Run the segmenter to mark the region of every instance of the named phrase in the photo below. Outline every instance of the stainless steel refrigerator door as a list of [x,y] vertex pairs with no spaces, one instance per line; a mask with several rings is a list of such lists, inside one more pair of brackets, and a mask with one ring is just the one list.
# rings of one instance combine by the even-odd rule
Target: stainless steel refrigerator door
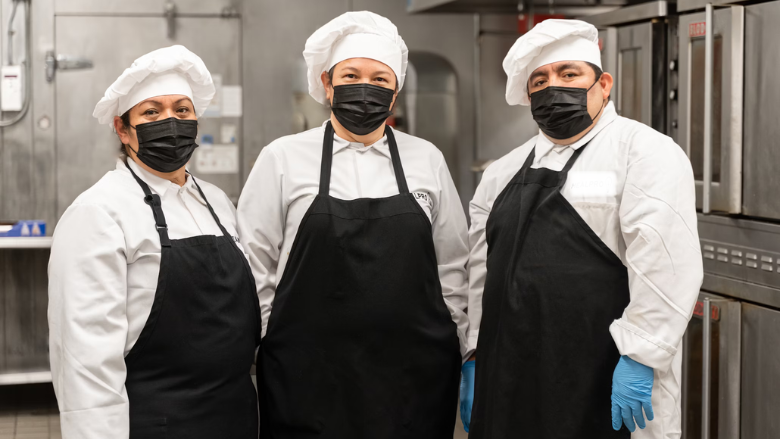
[[[56,95],[57,200],[57,212],[60,216],[77,196],[96,182],[108,171],[115,168],[120,142],[109,126],[99,125],[92,115],[94,107],[117,77],[138,57],[153,50],[175,44],[184,44],[203,59],[213,75],[220,75],[223,85],[241,85],[240,48],[241,25],[239,19],[227,19],[218,17],[181,17],[177,19],[177,36],[175,40],[167,39],[166,20],[161,16],[115,16],[56,16],[56,53],[90,59],[94,67],[82,70],[58,70],[55,77]],[[199,121],[199,135],[201,140],[207,133],[219,140],[222,123],[236,125],[236,137],[240,132],[240,118],[201,117]],[[239,173],[203,175],[203,179],[216,184],[235,200],[240,193]]]
[[[683,399],[682,404],[683,438],[702,439],[703,421],[705,417],[709,418],[709,439],[733,439],[739,437],[740,377],[740,334],[741,302],[708,293],[701,292],[694,313],[683,340]],[[704,319],[706,299],[709,299],[710,308],[709,331],[705,330],[706,324]],[[709,375],[708,386],[704,386],[703,377]],[[710,358],[709,362],[703,361],[707,353]]]
[[[711,156],[710,210],[740,214],[742,206],[742,128],[744,41],[744,7],[736,6],[728,9],[714,10],[711,26],[713,31],[713,68]],[[677,142],[686,152],[691,160],[696,181],[697,207],[702,209],[705,166],[704,120],[705,108],[705,36],[707,32],[704,13],[680,16],[679,23],[679,126]]]
[[780,348],[780,311],[749,304],[742,304],[742,311],[742,422],[741,435],[741,439],[759,439],[777,437],[780,433]]
[[780,200],[777,190],[780,184],[780,122],[780,83],[777,79],[777,73],[780,69],[780,50],[777,45],[780,40],[780,1],[745,7],[745,117],[743,179],[743,213],[752,216],[775,219],[780,219]]

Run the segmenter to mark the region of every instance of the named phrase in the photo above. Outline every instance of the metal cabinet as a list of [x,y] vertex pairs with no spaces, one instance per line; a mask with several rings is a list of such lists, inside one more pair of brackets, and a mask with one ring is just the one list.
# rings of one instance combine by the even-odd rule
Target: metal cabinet
[[742,303],[742,366],[741,383],[742,387],[741,398],[741,436],[727,436],[744,439],[754,439],[776,437],[780,431],[780,348],[780,311],[751,304]]
[[[744,8],[739,6],[714,11],[712,23],[705,23],[705,12],[680,16],[679,23],[679,125],[677,142],[686,152],[691,160],[696,181],[697,207],[702,208],[708,205],[711,210],[740,214],[742,202],[742,152],[744,16]],[[705,93],[706,88],[705,62],[707,57],[705,37],[710,31],[713,37],[711,94]],[[705,135],[705,114],[711,110],[712,118],[709,135]],[[706,164],[704,158],[708,155],[712,158]],[[710,190],[703,190],[706,184]]]
[[[54,77],[56,93],[57,209],[57,216],[61,215],[76,197],[114,167],[120,143],[110,127],[98,125],[91,115],[95,105],[103,95],[106,89],[133,60],[149,51],[186,41],[188,47],[202,58],[213,75],[219,75],[223,85],[241,85],[240,51],[241,27],[239,19],[222,17],[217,9],[214,15],[182,16],[175,19],[176,32],[174,39],[169,38],[169,23],[163,14],[141,16],[120,14],[116,15],[56,15],[55,20],[55,43],[57,55],[91,60],[92,68],[76,70],[58,70]],[[206,133],[218,139],[222,125],[228,123],[236,126],[236,137],[240,132],[240,118],[209,117],[200,119],[199,130],[201,141]],[[203,178],[221,187],[234,201],[238,197],[241,183],[239,173],[227,174],[210,174]],[[57,5],[62,8],[84,2],[62,0]],[[110,4],[121,2],[104,2]]]
[[780,83],[777,79],[777,73],[780,69],[780,49],[777,44],[780,40],[780,2],[778,1],[745,7],[745,96],[743,186],[743,214],[765,218],[780,219],[780,200],[776,189],[780,186],[780,122]]

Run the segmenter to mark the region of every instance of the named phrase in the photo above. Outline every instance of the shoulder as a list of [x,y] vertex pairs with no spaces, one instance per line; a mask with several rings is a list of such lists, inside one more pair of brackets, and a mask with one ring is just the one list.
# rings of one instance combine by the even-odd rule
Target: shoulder
[[623,117],[618,117],[612,130],[616,136],[621,148],[625,150],[628,155],[628,164],[644,161],[659,162],[666,162],[671,166],[678,164],[690,167],[690,162],[687,156],[680,146],[675,143],[673,139],[642,123]]
[[296,134],[284,136],[277,139],[269,144],[262,150],[280,156],[298,153],[302,150],[311,149],[312,146],[316,146],[319,153],[322,144],[324,133],[323,127],[316,127],[309,130]]

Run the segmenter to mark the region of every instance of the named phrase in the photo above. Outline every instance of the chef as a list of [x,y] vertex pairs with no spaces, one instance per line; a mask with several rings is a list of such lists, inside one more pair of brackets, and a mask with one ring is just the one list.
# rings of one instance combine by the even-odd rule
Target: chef
[[473,439],[518,437],[517,430],[534,439],[680,438],[681,339],[689,321],[703,276],[696,221],[694,179],[689,159],[671,139],[638,122],[618,116],[610,100],[613,78],[601,70],[597,30],[591,25],[577,20],[547,20],[517,40],[502,64],[508,76],[506,96],[508,104],[529,106],[540,133],[488,167],[470,205],[470,347],[476,350],[476,390],[472,362],[463,368],[462,415]]
[[332,108],[331,118],[318,128],[276,140],[262,150],[244,188],[238,207],[239,232],[255,274],[264,323],[264,336],[260,355],[261,437],[280,439],[308,437],[350,439],[416,438],[423,439],[452,439],[456,416],[459,371],[466,348],[467,318],[464,312],[467,300],[466,266],[468,255],[466,218],[442,153],[431,143],[389,128],[386,123],[404,81],[409,51],[396,28],[388,19],[369,12],[349,12],[324,25],[307,40],[304,51],[311,97]]
[[256,438],[258,430],[257,397],[250,374],[260,336],[260,312],[251,269],[237,239],[235,209],[222,190],[187,173],[186,165],[197,145],[198,121],[216,92],[211,75],[200,57],[180,45],[154,51],[139,58],[109,87],[93,112],[99,123],[113,127],[122,143],[116,167],[76,199],[59,221],[54,234],[49,270],[49,313],[51,369],[64,439]]

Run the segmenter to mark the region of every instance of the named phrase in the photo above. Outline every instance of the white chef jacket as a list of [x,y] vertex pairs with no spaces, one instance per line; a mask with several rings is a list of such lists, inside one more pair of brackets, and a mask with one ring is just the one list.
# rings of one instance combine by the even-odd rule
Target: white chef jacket
[[590,227],[621,260],[627,268],[629,278],[630,302],[622,317],[611,325],[610,331],[620,353],[654,369],[655,375],[652,399],[656,420],[648,423],[647,429],[635,432],[633,438],[680,438],[680,419],[681,341],[692,313],[704,275],[698,237],[693,173],[687,156],[671,139],[638,122],[618,116],[610,101],[595,127],[580,140],[569,146],[555,145],[541,133],[488,167],[470,205],[471,227],[469,233],[470,248],[469,274],[470,290],[468,311],[470,320],[469,343],[471,349],[476,349],[482,313],[482,296],[486,275],[487,247],[485,229],[493,204],[535,147],[533,167],[561,171],[575,150],[590,142],[571,169],[561,192]]
[[[161,247],[151,208],[144,201],[144,192],[120,159],[116,167],[74,201],[61,218],[54,233],[49,269],[49,301],[50,357],[53,383],[59,406],[63,439],[121,439],[129,437],[129,404],[125,387],[126,371],[124,359],[136,342],[149,316],[157,287],[161,256]],[[200,235],[223,235],[190,177],[180,186],[146,171],[128,158],[132,170],[161,198],[170,238],[179,239]],[[202,180],[196,179],[229,234],[237,238],[234,206],[220,189]]]
[[[276,289],[284,271],[300,223],[319,190],[320,170],[324,130],[324,125],[305,132],[276,140],[262,150],[244,188],[238,203],[238,229],[255,277],[262,315],[264,337],[272,309]],[[394,130],[408,187],[431,221],[443,298],[457,327],[463,356],[467,348],[468,318],[465,313],[467,294],[466,262],[468,258],[467,223],[459,198],[442,153],[429,142]],[[351,143],[334,135],[330,194],[338,199],[378,198],[399,194],[386,136],[369,146],[359,143]]]

